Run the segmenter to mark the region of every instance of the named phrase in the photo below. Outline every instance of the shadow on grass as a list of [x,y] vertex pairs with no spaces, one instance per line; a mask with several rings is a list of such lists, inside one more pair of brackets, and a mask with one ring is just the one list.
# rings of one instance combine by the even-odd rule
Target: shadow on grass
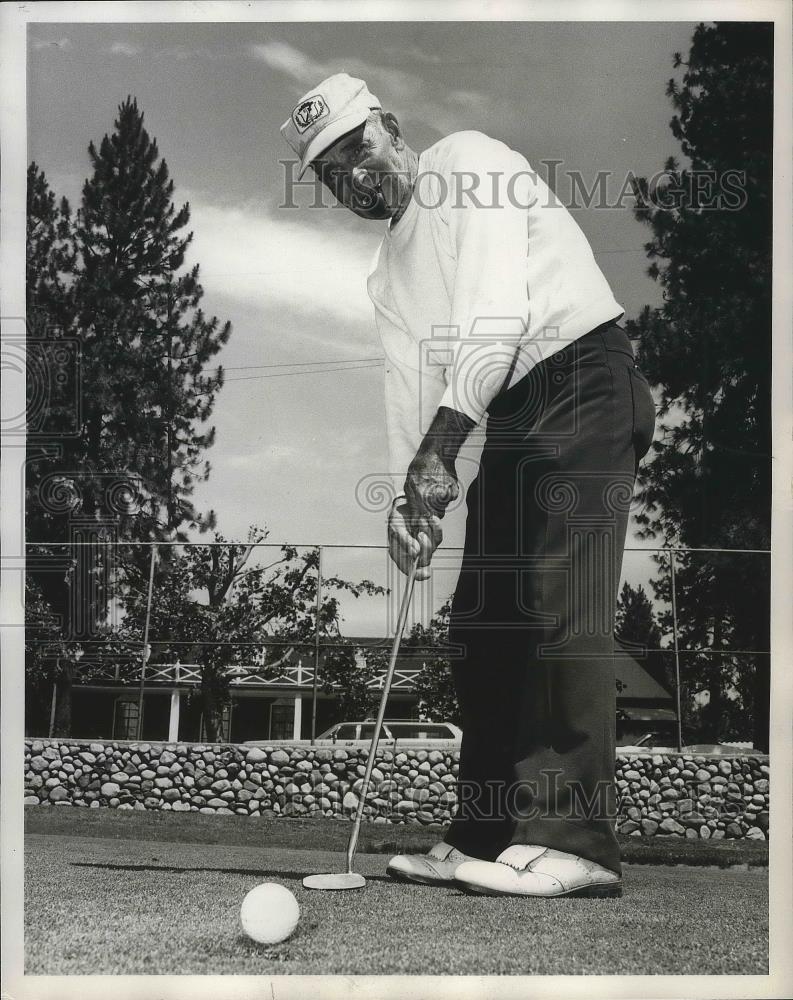
[[[45,806],[25,806],[25,835],[36,835],[134,840],[147,842],[215,845],[257,848],[291,848],[345,852],[348,843],[350,823],[339,819],[249,817],[147,810],[119,812],[111,808],[60,808]],[[745,865],[768,867],[769,842],[740,839],[694,840],[671,836],[638,837],[618,835],[623,862],[627,864],[656,865],[717,866],[723,868]],[[391,828],[382,824],[363,824],[358,853],[379,854],[424,853],[443,837],[443,827],[403,824]]]
[[[116,864],[110,863],[88,862],[69,862],[70,867],[76,867],[117,871],[142,871],[176,873],[193,873],[197,872],[206,873],[216,872],[226,874],[265,876],[296,880],[301,880],[312,872],[301,872],[274,870],[270,869],[262,870],[247,868],[209,867],[190,867],[155,865]],[[390,876],[378,875],[366,875],[366,881],[381,882],[393,885],[394,881]]]

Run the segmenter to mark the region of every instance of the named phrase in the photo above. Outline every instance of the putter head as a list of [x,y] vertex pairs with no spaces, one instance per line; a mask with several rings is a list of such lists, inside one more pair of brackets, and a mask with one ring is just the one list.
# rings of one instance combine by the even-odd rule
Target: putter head
[[364,887],[366,883],[365,878],[359,874],[351,872],[347,873],[334,873],[310,875],[305,877],[302,882],[304,888],[311,889],[336,891],[341,890],[358,889]]

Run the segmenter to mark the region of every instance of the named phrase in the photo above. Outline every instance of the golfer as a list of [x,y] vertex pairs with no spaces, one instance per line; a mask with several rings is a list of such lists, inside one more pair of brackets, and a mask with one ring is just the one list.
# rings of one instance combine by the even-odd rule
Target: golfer
[[468,490],[464,556],[452,605],[449,639],[463,731],[455,816],[443,840],[424,855],[399,855],[386,869],[395,879],[461,887],[471,892],[548,897],[621,895],[620,854],[614,830],[616,804],[614,787],[616,688],[612,625],[636,467],[653,439],[655,410],[649,387],[635,365],[631,344],[618,322],[623,314],[579,226],[522,155],[479,131],[450,134],[419,155],[408,146],[395,116],[385,111],[363,81],[337,73],[306,93],[281,129],[299,159],[301,178],[309,166],[342,204],[364,219],[388,223],[367,284],[385,354],[385,398],[391,469],[405,485],[389,511],[389,554],[404,573],[418,553],[418,579],[428,579],[433,554],[442,541],[441,518],[460,493],[456,467],[458,452],[472,430],[487,417],[486,436],[477,475]]

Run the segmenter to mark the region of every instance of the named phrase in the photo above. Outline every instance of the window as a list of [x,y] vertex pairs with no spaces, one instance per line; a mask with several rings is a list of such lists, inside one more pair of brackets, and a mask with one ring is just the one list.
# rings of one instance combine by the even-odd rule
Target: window
[[269,739],[280,740],[289,740],[293,738],[294,718],[294,706],[291,701],[287,704],[276,702],[272,704],[270,714],[270,730]]
[[137,738],[138,711],[138,702],[133,700],[118,698],[115,703],[112,738],[118,740],[133,740]]
[[[219,729],[218,738],[220,742],[224,742],[228,737],[230,730],[231,716],[233,706],[228,702],[223,708]],[[203,714],[201,716],[200,739],[203,743],[208,738]]]

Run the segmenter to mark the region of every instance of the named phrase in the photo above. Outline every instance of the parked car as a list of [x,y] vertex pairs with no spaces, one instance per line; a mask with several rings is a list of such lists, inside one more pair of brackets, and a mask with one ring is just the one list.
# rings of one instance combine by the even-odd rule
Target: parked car
[[616,749],[618,754],[626,752],[647,752],[652,751],[667,752],[673,752],[674,748],[670,745],[668,736],[662,736],[658,732],[652,731],[644,734],[628,744],[617,743]]
[[656,733],[646,733],[629,745],[617,744],[617,753],[632,752],[648,752],[684,754],[690,756],[740,755],[753,752],[751,743],[729,743],[687,744],[678,750],[676,743],[670,745],[668,736],[664,739]]
[[751,743],[710,743],[704,744],[684,745],[681,752],[690,755],[745,755],[754,753],[753,746]]
[[658,733],[654,732],[647,732],[638,738],[634,740],[629,744],[621,744],[618,739],[617,745],[619,749],[625,746],[637,747],[650,746],[654,744],[658,739]]
[[[383,727],[380,739],[381,743],[394,742],[408,746],[459,747],[463,733],[456,725],[446,722],[441,723],[406,720],[383,721]],[[374,733],[375,722],[371,719],[360,722],[346,722],[338,723],[317,737],[317,744],[321,741],[343,746],[361,743],[370,743]]]

